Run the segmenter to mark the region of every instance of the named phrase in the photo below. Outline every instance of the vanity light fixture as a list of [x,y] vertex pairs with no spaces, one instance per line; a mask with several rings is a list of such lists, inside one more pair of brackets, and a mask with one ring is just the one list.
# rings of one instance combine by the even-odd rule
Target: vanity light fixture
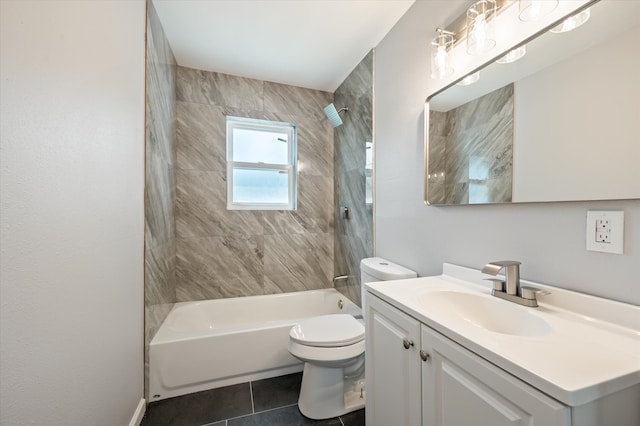
[[526,44],[519,47],[510,51],[502,57],[495,62],[502,64],[506,64],[514,62],[523,57],[526,53]]
[[467,76],[457,83],[457,85],[462,86],[467,86],[472,84],[478,81],[480,76],[480,72],[476,72]]
[[467,53],[471,55],[480,55],[485,53],[492,49],[496,44],[492,19],[493,19],[497,11],[497,7],[496,0],[478,0],[467,11],[466,27],[467,29]]
[[431,77],[435,79],[442,79],[453,74],[454,69],[451,63],[451,59],[450,50],[453,46],[455,41],[455,34],[451,32],[438,28],[437,29],[438,35],[431,41]]
[[590,17],[590,8],[588,8],[566,19],[560,24],[550,30],[553,33],[561,33],[571,31],[577,28],[587,22]]
[[537,21],[554,10],[558,4],[558,0],[519,0],[519,18],[521,21],[530,22]]

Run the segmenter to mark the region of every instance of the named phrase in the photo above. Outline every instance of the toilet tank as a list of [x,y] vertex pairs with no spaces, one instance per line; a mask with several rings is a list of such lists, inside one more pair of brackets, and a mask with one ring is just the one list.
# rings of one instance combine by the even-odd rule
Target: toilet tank
[[379,257],[368,258],[362,259],[360,264],[361,278],[361,285],[368,282],[398,280],[417,277],[417,273],[400,265]]
[[371,282],[397,280],[417,277],[417,273],[414,271],[379,257],[368,258],[362,259],[360,264],[361,280],[361,305],[363,317],[365,314],[365,283]]

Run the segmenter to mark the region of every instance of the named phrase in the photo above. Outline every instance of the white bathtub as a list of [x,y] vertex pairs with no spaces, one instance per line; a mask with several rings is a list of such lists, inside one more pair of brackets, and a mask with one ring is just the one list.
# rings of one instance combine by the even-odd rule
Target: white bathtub
[[360,308],[334,289],[327,289],[271,295],[177,303],[173,308],[150,343],[149,356],[149,401],[154,401],[198,391],[302,371],[303,364],[288,353],[287,347],[290,328],[302,318],[334,313],[347,313],[361,318]]

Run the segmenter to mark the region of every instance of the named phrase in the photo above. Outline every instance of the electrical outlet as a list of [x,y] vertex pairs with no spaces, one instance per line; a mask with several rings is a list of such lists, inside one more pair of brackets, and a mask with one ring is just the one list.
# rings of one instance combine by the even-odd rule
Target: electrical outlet
[[588,211],[586,225],[586,246],[587,250],[619,254],[623,254],[624,218],[624,211]]
[[595,239],[596,243],[611,243],[610,232],[611,234],[611,229],[610,220],[607,218],[597,218],[596,221],[596,230]]

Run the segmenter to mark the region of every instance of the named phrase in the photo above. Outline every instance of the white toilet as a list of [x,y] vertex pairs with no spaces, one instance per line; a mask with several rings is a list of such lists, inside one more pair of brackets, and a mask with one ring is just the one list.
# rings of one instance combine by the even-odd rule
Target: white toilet
[[[311,419],[326,419],[342,415],[364,407],[364,362],[365,336],[364,321],[347,314],[334,314],[310,318],[300,322],[290,330],[289,351],[292,355],[305,362],[298,406],[302,414]],[[364,283],[368,282],[394,280],[417,277],[416,272],[381,258],[365,258],[361,262],[361,285],[364,296]]]

